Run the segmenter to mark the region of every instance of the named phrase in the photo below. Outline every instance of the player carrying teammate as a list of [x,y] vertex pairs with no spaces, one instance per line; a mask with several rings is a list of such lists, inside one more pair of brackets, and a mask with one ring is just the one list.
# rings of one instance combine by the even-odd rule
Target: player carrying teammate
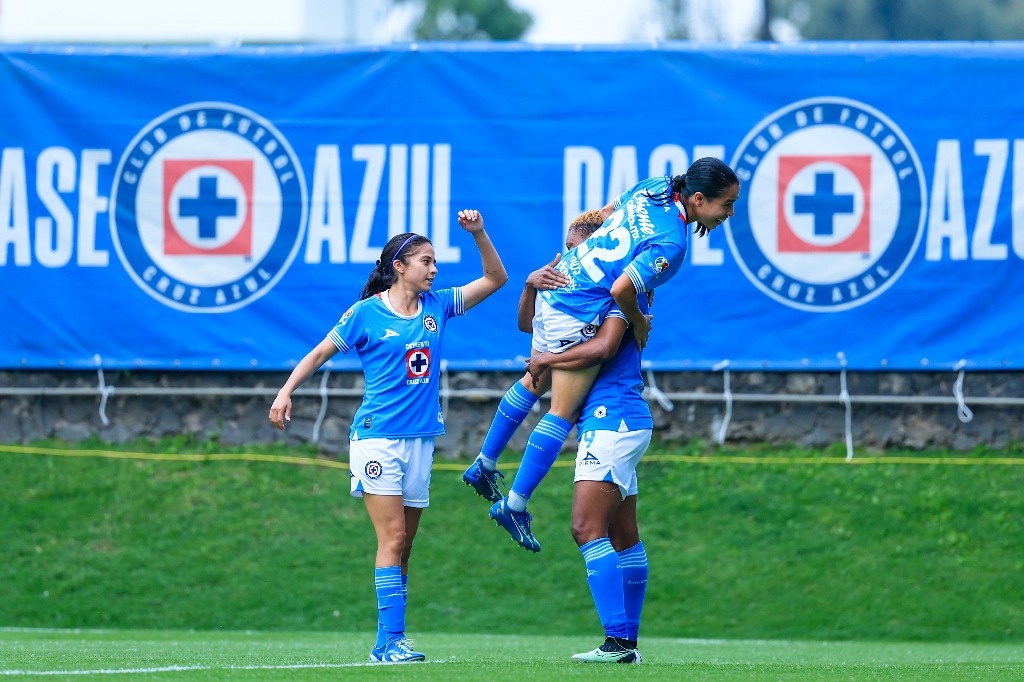
[[[559,353],[593,338],[612,305],[617,305],[630,325],[638,349],[645,347],[652,323],[640,310],[636,294],[650,291],[671,279],[681,266],[687,248],[686,225],[696,222],[695,233],[703,237],[731,216],[741,187],[735,174],[729,166],[717,158],[707,157],[696,160],[682,176],[650,178],[641,182],[601,209],[607,220],[597,232],[565,255],[556,268],[571,280],[565,287],[541,292],[540,310],[534,321],[534,349]],[[542,549],[531,530],[532,517],[526,510],[528,500],[552,465],[599,370],[595,367],[584,370],[551,369],[551,406],[531,434],[509,495],[491,505],[490,516],[523,547],[535,553]],[[499,476],[486,459],[480,459],[480,470],[495,477]]]

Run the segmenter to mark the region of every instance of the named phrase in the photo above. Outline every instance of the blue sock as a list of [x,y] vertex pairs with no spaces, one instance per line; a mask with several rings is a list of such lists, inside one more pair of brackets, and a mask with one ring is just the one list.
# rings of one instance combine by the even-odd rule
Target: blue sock
[[480,454],[493,460],[497,460],[508,444],[512,436],[525,419],[539,398],[527,390],[517,381],[506,393],[500,402],[480,449]]
[[569,422],[548,412],[542,418],[531,434],[527,443],[523,458],[510,489],[523,498],[529,498],[551,468],[572,426]]
[[[379,648],[384,645],[388,639],[384,629],[384,625],[379,616],[378,622],[376,646]],[[407,573],[401,576],[402,584],[402,597],[403,605],[407,605],[408,587],[407,589],[408,577]]]
[[403,637],[405,630],[405,594],[401,572],[401,566],[375,567],[374,576],[378,608],[378,632],[376,646],[378,649],[391,641]]
[[580,548],[587,568],[587,579],[599,618],[607,636],[628,639],[628,629],[624,604],[622,571],[619,567],[618,557],[608,537],[602,537],[587,543]]
[[632,547],[618,553],[620,567],[622,573],[624,602],[628,631],[628,639],[637,640],[648,578],[648,560],[643,543],[640,542]]

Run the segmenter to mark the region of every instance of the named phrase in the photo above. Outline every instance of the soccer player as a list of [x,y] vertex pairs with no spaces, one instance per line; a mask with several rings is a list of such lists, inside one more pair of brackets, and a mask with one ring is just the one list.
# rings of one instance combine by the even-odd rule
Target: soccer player
[[[635,185],[601,210],[607,221],[592,236],[566,254],[555,267],[572,281],[562,288],[540,291],[540,309],[534,320],[533,348],[557,354],[593,338],[609,309],[615,303],[627,320],[639,350],[645,346],[652,325],[637,304],[637,294],[650,291],[671,279],[681,266],[686,250],[686,225],[696,223],[693,233],[704,237],[731,215],[741,187],[733,170],[719,159],[708,157],[696,160],[682,176],[650,178]],[[532,517],[526,510],[529,498],[552,466],[599,369],[571,370],[556,367],[551,370],[551,406],[531,433],[509,494],[493,504],[488,514],[523,548],[538,553],[541,548],[531,529]],[[481,469],[486,471],[487,461],[481,460]]]
[[499,289],[507,280],[507,273],[484,227],[483,217],[475,209],[458,212],[459,225],[472,235],[482,259],[483,276],[463,286],[432,291],[431,286],[438,271],[433,246],[427,238],[413,233],[398,234],[387,242],[357,301],[344,314],[328,335],[299,362],[274,400],[268,419],[280,430],[290,418],[293,392],[337,352],[355,351],[361,361],[365,382],[364,397],[351,422],[349,455],[352,495],[362,497],[376,534],[375,583],[378,608],[378,638],[370,654],[370,661],[391,663],[425,661],[405,634],[405,622],[409,558],[423,510],[427,506],[435,437],[444,434],[444,418],[439,406],[439,371],[442,355],[442,344],[448,320],[471,309]]
[[[637,642],[648,573],[647,556],[639,535],[636,512],[638,490],[636,467],[651,441],[654,420],[643,392],[640,349],[631,339],[626,339],[627,324],[620,310],[612,308],[594,339],[559,354],[547,352],[532,356],[527,366],[530,375],[542,377],[551,369],[583,369],[600,365],[600,369],[576,424],[579,444],[576,460],[572,515],[572,535],[584,558],[588,582],[599,618],[605,632],[605,642],[595,650],[573,655],[571,660],[602,663],[641,663]],[[639,308],[645,316],[649,311],[649,294],[639,296]]]
[[[498,478],[504,479],[504,474],[497,470],[497,460],[514,433],[524,420],[538,400],[550,387],[549,374],[545,374],[541,380],[536,383],[528,373],[507,391],[500,402],[480,449],[480,454],[463,474],[463,481],[491,503],[499,501],[503,496],[498,484]],[[519,303],[517,315],[519,330],[532,334],[538,290],[552,289],[569,284],[569,278],[554,269],[561,257],[557,253],[552,262],[531,273],[526,280]],[[600,210],[590,210],[581,214],[570,223],[565,242],[566,250],[572,249],[599,228],[604,220]],[[541,353],[537,348],[531,348],[531,354]]]

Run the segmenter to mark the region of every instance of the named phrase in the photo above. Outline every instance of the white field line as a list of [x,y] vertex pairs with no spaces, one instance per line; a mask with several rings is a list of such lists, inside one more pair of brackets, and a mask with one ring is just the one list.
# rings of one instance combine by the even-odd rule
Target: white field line
[[[392,663],[363,662],[359,663],[319,664],[321,663],[308,664],[276,665],[235,665],[213,666],[204,665],[188,666],[167,666],[144,668],[104,669],[56,670],[35,671],[25,670],[0,670],[0,676],[64,676],[87,675],[146,674],[154,673],[229,670],[288,670],[311,669],[327,669],[365,667],[387,665],[415,665],[411,663]],[[447,663],[444,658],[423,663]]]

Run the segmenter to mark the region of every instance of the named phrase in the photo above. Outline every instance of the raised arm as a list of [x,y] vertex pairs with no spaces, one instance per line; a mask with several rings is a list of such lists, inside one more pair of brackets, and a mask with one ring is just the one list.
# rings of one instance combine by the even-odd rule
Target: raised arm
[[484,228],[484,221],[479,211],[472,209],[466,209],[458,212],[458,220],[461,227],[472,235],[481,256],[483,276],[469,283],[463,287],[463,301],[465,310],[471,309],[496,291],[507,282],[508,276],[499,256]]
[[291,397],[293,392],[319,369],[328,360],[338,352],[338,348],[329,338],[325,338],[304,357],[295,367],[278,393],[270,409],[269,418],[273,426],[283,431],[285,421],[290,421],[291,408],[292,404]]

